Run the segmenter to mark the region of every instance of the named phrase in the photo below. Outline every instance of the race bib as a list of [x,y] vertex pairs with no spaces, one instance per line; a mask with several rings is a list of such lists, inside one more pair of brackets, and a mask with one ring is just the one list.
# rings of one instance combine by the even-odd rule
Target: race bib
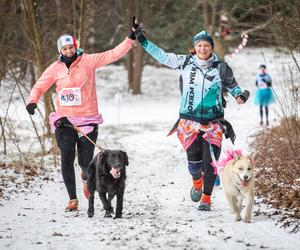
[[258,86],[260,87],[258,88],[267,88],[268,87],[266,83],[264,82],[259,82]]
[[81,99],[81,89],[79,88],[64,88],[59,92],[60,104],[62,106],[78,106],[82,104]]

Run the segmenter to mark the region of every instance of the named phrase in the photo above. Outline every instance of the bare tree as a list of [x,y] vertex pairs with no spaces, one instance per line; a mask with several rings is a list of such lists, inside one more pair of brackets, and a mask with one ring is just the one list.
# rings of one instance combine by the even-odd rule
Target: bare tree
[[[41,45],[43,44],[41,36],[42,32],[37,19],[36,7],[32,0],[22,0],[23,5],[24,17],[23,15],[24,20],[22,23],[22,27],[30,45],[34,54],[34,61],[37,68],[38,75],[40,76],[45,69],[46,68],[46,64],[43,46]],[[49,135],[51,134],[49,122],[48,124],[47,120],[49,115],[53,110],[53,105],[50,90],[44,94],[45,106],[45,124],[47,127],[47,134]]]
[[[134,95],[139,94],[141,94],[141,82],[143,67],[143,56],[144,52],[140,45],[139,46],[135,45],[131,51],[128,58],[127,63],[128,77],[129,89]],[[129,1],[128,6],[127,16],[127,20],[129,20],[129,27],[132,26],[132,17],[135,16],[142,18],[141,15],[142,2],[137,0],[133,1]]]
[[279,2],[274,4],[269,8],[267,13],[271,16],[272,20],[270,27],[272,32],[276,33],[275,41],[279,48],[284,48],[290,55],[293,60],[293,64],[288,64],[282,65],[282,76],[283,82],[282,87],[286,96],[280,100],[281,112],[283,116],[283,126],[285,126],[286,136],[292,141],[293,134],[291,130],[299,137],[300,133],[300,85],[299,81],[300,71],[300,63],[299,58],[297,59],[295,54],[299,52],[300,32],[300,12],[299,14],[300,4],[298,1],[292,1],[285,3]]
[[[255,31],[263,30],[270,24],[271,20],[270,16],[266,14],[266,10],[269,6],[269,3],[262,4],[258,2],[238,1],[226,0],[228,1],[216,0],[199,0],[202,4],[203,22],[206,30],[210,32],[214,38],[215,44],[215,51],[221,59],[228,53],[230,45],[231,46],[238,40],[243,32],[250,33],[255,39],[259,37],[257,31],[254,35]],[[265,32],[264,35],[269,32]]]
[[[82,9],[81,7],[80,16],[82,16],[80,23],[82,23],[81,28],[79,27],[78,35],[78,39],[81,47],[82,47],[86,50],[92,49],[93,52],[95,49],[95,42],[96,40],[95,31],[99,29],[96,25],[95,20],[96,12],[98,7],[96,2],[94,1],[86,1],[85,0],[84,5]],[[81,0],[81,5],[83,4],[83,0]]]

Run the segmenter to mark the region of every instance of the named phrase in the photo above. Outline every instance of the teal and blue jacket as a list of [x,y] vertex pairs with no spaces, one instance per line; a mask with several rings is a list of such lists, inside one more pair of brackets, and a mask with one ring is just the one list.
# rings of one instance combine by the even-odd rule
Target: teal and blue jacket
[[[224,109],[222,105],[222,89],[225,88],[232,96],[236,97],[242,93],[241,89],[235,79],[231,69],[226,63],[218,58],[216,54],[213,54],[212,62],[210,66],[204,70],[196,63],[196,56],[192,55],[179,55],[172,53],[167,53],[150,41],[146,39],[141,44],[145,51],[162,64],[179,71],[182,78],[182,91],[180,109],[180,118],[182,118],[199,122],[213,120],[224,116]],[[219,64],[225,65],[224,70],[220,70]]]

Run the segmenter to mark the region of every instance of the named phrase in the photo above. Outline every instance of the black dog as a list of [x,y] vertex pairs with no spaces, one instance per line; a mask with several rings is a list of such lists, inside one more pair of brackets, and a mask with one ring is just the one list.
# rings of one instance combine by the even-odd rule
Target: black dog
[[[89,200],[89,205],[87,214],[91,218],[94,214],[94,197],[95,191],[97,191],[102,202],[104,208],[106,212],[104,217],[112,217],[113,209],[111,205],[111,201],[116,194],[117,198],[117,203],[115,217],[113,218],[122,218],[123,200],[125,186],[126,172],[126,166],[128,166],[128,157],[125,151],[117,150],[104,150],[96,155],[91,162],[88,169],[88,177],[87,181],[88,187],[90,193]],[[108,192],[108,198],[106,195]]]

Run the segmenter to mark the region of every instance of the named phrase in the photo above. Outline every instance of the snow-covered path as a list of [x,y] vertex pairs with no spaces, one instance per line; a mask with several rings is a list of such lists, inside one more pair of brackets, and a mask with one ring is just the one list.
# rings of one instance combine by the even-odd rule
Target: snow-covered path
[[[263,215],[253,216],[251,225],[234,221],[234,215],[230,212],[221,187],[215,188],[213,195],[213,204],[211,212],[201,212],[197,210],[197,204],[192,202],[189,197],[189,192],[191,185],[191,179],[187,171],[185,154],[175,135],[165,137],[177,116],[178,104],[178,98],[172,97],[161,101],[144,96],[134,99],[123,99],[121,111],[116,109],[115,100],[103,101],[102,110],[106,123],[100,127],[98,143],[108,148],[125,150],[129,156],[128,176],[124,203],[123,218],[115,220],[108,218],[103,218],[104,214],[99,197],[95,201],[95,216],[91,219],[86,216],[87,200],[83,197],[79,175],[79,167],[76,165],[77,177],[77,192],[80,204],[80,211],[72,213],[63,212],[67,201],[67,195],[59,170],[53,170],[52,175],[54,182],[37,180],[30,192],[22,193],[8,201],[0,201],[0,249],[264,249],[300,249],[299,234],[290,234],[275,225],[275,219]],[[237,106],[233,99],[229,99],[226,117],[233,123],[237,136],[236,147],[242,147],[247,153],[249,136],[258,129],[258,110],[250,102],[243,106]],[[176,80],[175,76],[165,70],[150,68],[158,72],[156,82],[164,81],[161,75],[168,74]],[[262,204],[255,204],[252,214],[256,211],[269,211]],[[232,145],[227,139],[223,144],[223,149]],[[253,78],[248,86],[253,91]],[[241,80],[245,77],[242,72]],[[145,76],[150,78],[151,73]]]
[[[299,235],[291,235],[276,227],[273,220],[262,215],[253,217],[253,223],[249,224],[234,221],[234,217],[230,212],[220,187],[215,189],[213,201],[213,209],[210,213],[197,211],[197,204],[189,200],[189,192],[191,181],[185,166],[184,154],[175,137],[166,139],[164,133],[169,128],[162,123],[155,126],[133,126],[122,129],[120,133],[112,134],[110,130],[115,131],[115,127],[110,126],[104,129],[102,133],[111,134],[109,141],[117,140],[116,147],[125,148],[130,155],[130,162],[124,206],[124,218],[117,220],[103,217],[104,213],[100,205],[100,200],[96,199],[96,214],[91,220],[86,216],[87,202],[83,197],[81,190],[81,184],[78,180],[78,194],[80,201],[80,211],[75,213],[65,213],[63,209],[66,203],[66,195],[64,185],[61,180],[60,173],[53,172],[55,182],[49,182],[41,187],[37,184],[37,188],[29,193],[24,194],[0,207],[1,221],[0,228],[0,249],[19,249],[183,249],[257,249],[261,248],[274,249],[297,249],[299,245]],[[255,205],[254,210],[259,209]]]

